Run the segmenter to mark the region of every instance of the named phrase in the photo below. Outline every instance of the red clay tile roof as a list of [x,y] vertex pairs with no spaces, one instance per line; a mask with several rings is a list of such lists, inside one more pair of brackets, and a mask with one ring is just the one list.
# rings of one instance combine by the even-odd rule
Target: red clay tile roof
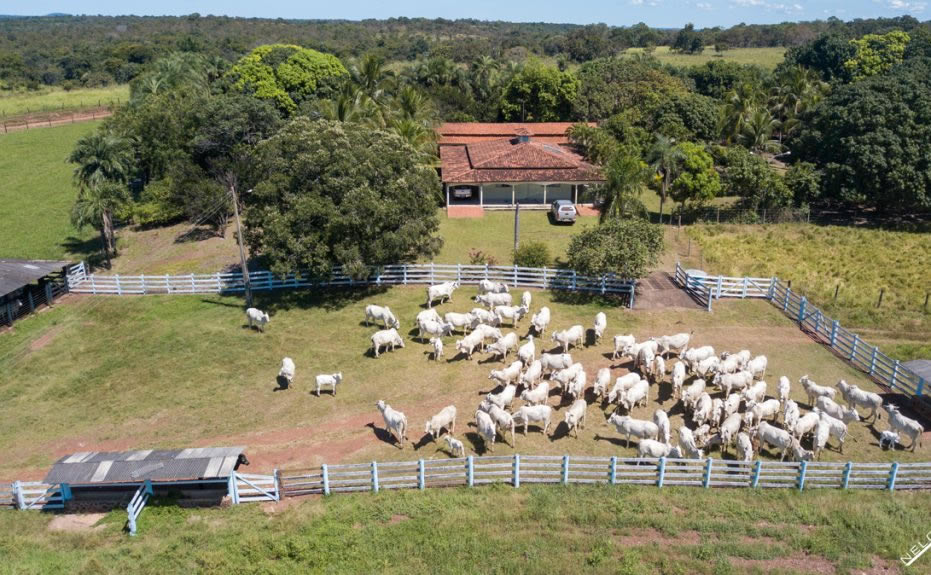
[[466,144],[480,141],[510,138],[520,135],[530,135],[535,141],[560,144],[568,144],[567,130],[574,123],[566,122],[517,123],[468,123],[448,122],[441,125],[438,131],[440,145],[453,144]]
[[[566,132],[573,123],[446,123],[439,128],[442,180],[447,183],[536,182],[583,182],[604,181],[603,176],[597,167],[588,163],[569,146]],[[529,137],[529,141],[521,142],[517,135]]]

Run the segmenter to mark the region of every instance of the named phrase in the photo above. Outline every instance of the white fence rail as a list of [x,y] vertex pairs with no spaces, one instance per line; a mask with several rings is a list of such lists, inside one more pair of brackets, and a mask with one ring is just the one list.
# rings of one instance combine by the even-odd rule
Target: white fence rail
[[783,462],[757,460],[749,462],[710,459],[649,459],[582,456],[473,456],[451,459],[333,465],[323,465],[319,469],[280,472],[282,496],[293,496],[393,489],[425,489],[429,487],[472,486],[504,482],[518,488],[523,483],[589,483],[670,486],[777,488],[808,489],[814,488],[913,489],[931,489],[931,463]]
[[745,278],[714,276],[691,275],[677,263],[675,277],[677,283],[706,305],[710,312],[712,300],[724,297],[749,298],[765,298],[798,323],[800,328],[814,336],[851,364],[865,372],[877,382],[893,390],[928,401],[925,392],[925,380],[879,350],[878,346],[868,344],[858,335],[840,326],[839,322],[826,316],[803,296],[792,291],[790,287],[777,278]]
[[[319,279],[301,274],[289,274],[283,277],[276,276],[268,271],[249,272],[250,285],[253,290],[348,287],[372,285],[398,285],[433,284],[449,281],[458,281],[464,284],[476,284],[484,279],[502,282],[514,287],[576,291],[627,296],[630,308],[633,306],[636,281],[608,275],[594,277],[581,275],[572,270],[510,266],[464,265],[458,264],[409,264],[385,266],[380,272],[362,280],[357,280],[345,275],[337,267],[329,278]],[[71,292],[100,295],[122,295],[228,293],[242,292],[246,288],[241,272],[227,272],[208,274],[164,275],[106,275],[88,274],[82,263],[68,275],[68,284]]]

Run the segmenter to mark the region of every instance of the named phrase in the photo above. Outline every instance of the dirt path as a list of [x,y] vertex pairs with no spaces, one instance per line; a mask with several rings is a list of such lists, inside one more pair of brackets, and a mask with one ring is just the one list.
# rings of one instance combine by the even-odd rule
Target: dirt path
[[111,116],[113,112],[108,106],[90,109],[70,111],[51,112],[43,114],[33,114],[5,119],[2,123],[3,133],[13,132],[38,128],[53,127],[68,124],[97,120]]

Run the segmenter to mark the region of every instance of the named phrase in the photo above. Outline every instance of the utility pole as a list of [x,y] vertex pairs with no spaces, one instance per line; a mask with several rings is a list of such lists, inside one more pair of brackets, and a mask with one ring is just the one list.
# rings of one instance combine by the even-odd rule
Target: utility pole
[[241,223],[238,205],[238,200],[235,183],[230,182],[229,187],[232,197],[237,229],[237,235],[241,264],[241,269],[243,277],[247,307],[252,307],[253,303],[249,274],[246,262]]
[[515,207],[514,233],[514,248],[515,255],[518,249],[519,229],[519,212],[520,206],[519,202],[516,202]]

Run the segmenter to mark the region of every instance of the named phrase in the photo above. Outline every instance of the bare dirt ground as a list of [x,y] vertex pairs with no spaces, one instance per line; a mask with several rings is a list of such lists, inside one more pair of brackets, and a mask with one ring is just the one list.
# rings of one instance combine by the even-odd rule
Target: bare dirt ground
[[48,529],[52,531],[77,532],[94,530],[96,523],[107,515],[104,513],[82,513],[80,514],[63,514],[57,515],[49,522]]
[[81,122],[92,121],[111,116],[113,112],[108,106],[90,109],[71,111],[37,113],[5,119],[2,123],[3,133],[39,128],[51,127]]

